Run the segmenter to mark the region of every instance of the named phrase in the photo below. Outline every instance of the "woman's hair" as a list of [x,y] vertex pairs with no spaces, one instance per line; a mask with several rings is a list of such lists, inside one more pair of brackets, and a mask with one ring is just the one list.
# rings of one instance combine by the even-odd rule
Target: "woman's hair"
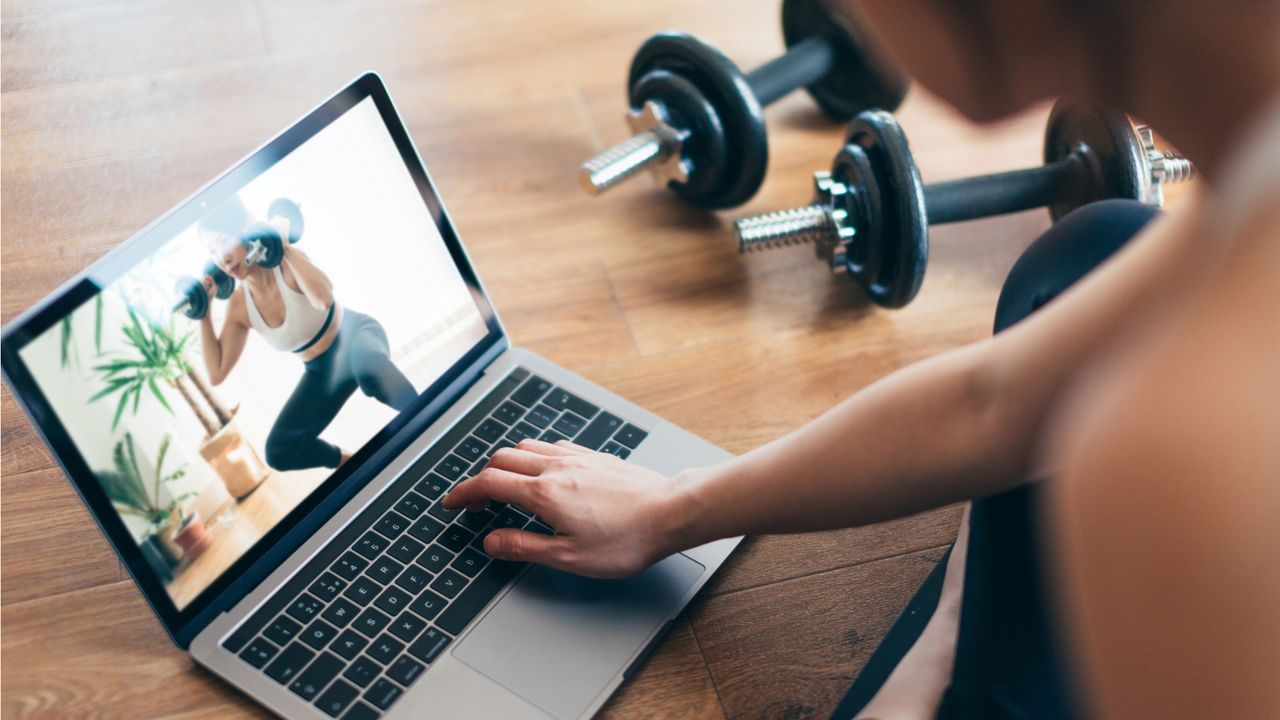
[[199,229],[211,232],[227,234],[237,238],[241,237],[253,220],[238,195],[233,195],[200,219],[197,224]]

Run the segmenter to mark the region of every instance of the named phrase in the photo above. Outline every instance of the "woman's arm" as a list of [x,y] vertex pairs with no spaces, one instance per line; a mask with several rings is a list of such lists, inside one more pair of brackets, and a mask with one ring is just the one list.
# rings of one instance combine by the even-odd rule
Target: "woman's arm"
[[1022,481],[1031,473],[1043,422],[1062,386],[1101,343],[1119,331],[1158,287],[1186,246],[1180,224],[1165,219],[1134,240],[1112,260],[1030,318],[994,338],[905,368],[864,389],[821,417],[786,436],[721,464],[685,472],[670,480],[603,455],[565,452],[544,443],[525,441],[519,448],[499,451],[481,475],[459,485],[447,499],[451,506],[480,504],[488,498],[522,505],[547,518],[561,535],[550,537],[512,531],[494,532],[507,554],[595,575],[632,571],[670,552],[738,534],[810,531],[870,523],[998,491]]
[[332,284],[327,275],[322,271],[302,252],[286,242],[284,244],[283,268],[287,282],[291,280],[295,281],[299,289],[313,306],[319,309],[327,309],[333,302]]
[[212,313],[208,313],[200,320],[202,354],[209,379],[213,385],[218,385],[224,380],[238,361],[246,344],[249,329],[242,287],[237,289],[229,301],[228,309],[220,335],[214,330]]

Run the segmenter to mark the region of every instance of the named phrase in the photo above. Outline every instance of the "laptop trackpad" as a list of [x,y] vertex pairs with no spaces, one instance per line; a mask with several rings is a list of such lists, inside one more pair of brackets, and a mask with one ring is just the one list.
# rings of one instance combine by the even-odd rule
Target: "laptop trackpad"
[[538,566],[531,569],[454,651],[454,656],[559,719],[578,718],[609,681],[669,615],[704,570],[703,566],[679,553],[628,579],[592,580]]

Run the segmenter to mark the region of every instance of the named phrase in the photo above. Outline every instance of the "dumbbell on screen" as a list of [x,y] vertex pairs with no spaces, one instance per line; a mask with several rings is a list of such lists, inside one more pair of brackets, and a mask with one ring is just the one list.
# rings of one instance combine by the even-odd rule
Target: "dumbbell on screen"
[[1195,171],[1190,162],[1174,152],[1156,149],[1150,128],[1135,124],[1126,114],[1060,101],[1049,114],[1044,151],[1044,166],[923,185],[904,132],[890,113],[877,110],[862,112],[853,121],[830,171],[815,173],[815,199],[810,206],[739,219],[734,225],[740,252],[813,242],[819,259],[826,260],[834,273],[847,273],[877,305],[893,308],[902,307],[915,297],[923,279],[928,257],[928,226],[993,216],[1047,206],[1054,221],[1086,203],[1109,198],[1126,198],[1162,205],[1162,184],[1189,179]]
[[722,52],[690,35],[676,32],[659,33],[645,42],[634,57],[627,82],[631,108],[625,118],[635,135],[582,164],[580,178],[588,193],[598,195],[644,169],[649,169],[660,186],[668,187],[680,197],[704,208],[722,208],[740,205],[754,195],[763,181],[768,157],[763,107],[804,86],[827,115],[844,122],[861,110],[874,107],[895,108],[906,94],[906,78],[872,54],[847,20],[828,11],[824,0],[783,0],[782,25],[788,52],[745,75]]
[[[240,237],[247,250],[245,262],[270,269],[279,265],[283,259],[283,239],[276,227],[266,222],[256,222]],[[175,287],[180,299],[174,307],[174,312],[183,312],[187,317],[197,320],[202,319],[209,310],[207,294],[200,281],[190,276],[180,276]],[[269,220],[280,218],[288,222],[288,244],[297,244],[305,227],[299,204],[287,198],[278,198],[269,205],[267,213]],[[215,297],[222,300],[229,298],[234,290],[236,280],[211,261],[204,266],[203,274],[211,278],[216,288]]]

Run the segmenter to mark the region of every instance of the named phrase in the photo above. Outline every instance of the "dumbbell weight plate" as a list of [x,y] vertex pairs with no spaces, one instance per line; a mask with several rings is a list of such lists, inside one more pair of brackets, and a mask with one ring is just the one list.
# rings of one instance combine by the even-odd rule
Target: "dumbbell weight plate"
[[835,51],[835,63],[831,70],[807,89],[820,108],[830,117],[839,121],[847,121],[863,110],[875,108],[894,110],[901,104],[908,87],[906,76],[881,57],[873,55],[863,34],[847,20],[831,12],[824,0],[784,0],[782,7],[782,24],[784,39],[788,48],[815,35],[824,35],[832,40]]
[[854,225],[861,237],[855,236],[847,264],[848,273],[862,285],[871,299],[879,305],[891,308],[902,307],[911,301],[920,289],[928,259],[928,230],[923,184],[905,135],[893,116],[886,111],[872,110],[859,113],[850,124],[846,138],[846,146],[838,156],[831,177],[862,194]]
[[175,284],[175,290],[178,296],[185,301],[185,305],[181,308],[184,315],[192,320],[200,320],[207,314],[209,307],[209,300],[208,295],[202,284],[198,279],[185,275],[179,277]]
[[1053,107],[1047,123],[1044,153],[1045,163],[1055,162],[1079,151],[1085,159],[1087,185],[1072,197],[1050,205],[1050,214],[1055,221],[1080,206],[1099,200],[1113,198],[1145,200],[1149,192],[1150,178],[1145,166],[1145,151],[1130,120],[1124,113],[1105,110],[1077,103],[1060,101]]
[[669,32],[652,36],[640,47],[632,62],[628,78],[631,106],[639,109],[648,98],[637,94],[641,79],[653,71],[662,70],[681,77],[695,86],[714,110],[723,130],[726,153],[718,186],[696,196],[677,186],[676,191],[691,202],[707,208],[725,208],[740,205],[751,197],[762,183],[767,165],[767,142],[763,111],[740,70],[721,52],[688,34]]
[[297,244],[305,228],[304,219],[299,206],[295,201],[282,197],[272,201],[268,207],[267,215],[268,219],[279,216],[289,220],[289,235],[287,239],[290,244]]
[[208,261],[203,269],[203,274],[211,278],[215,285],[215,297],[220,300],[226,300],[231,296],[235,288],[235,279],[230,276],[223,271],[212,261]]
[[664,70],[654,70],[643,76],[633,88],[636,97],[659,100],[677,126],[691,132],[682,152],[693,167],[686,182],[669,182],[670,189],[690,201],[701,204],[701,198],[714,195],[724,183],[724,174],[726,163],[726,147],[724,130],[716,113],[699,89],[683,77]]
[[268,269],[277,267],[283,259],[283,251],[284,242],[277,230],[269,224],[262,222],[257,222],[250,226],[242,237],[242,241],[251,253],[255,244],[261,244],[264,254],[253,263]]

